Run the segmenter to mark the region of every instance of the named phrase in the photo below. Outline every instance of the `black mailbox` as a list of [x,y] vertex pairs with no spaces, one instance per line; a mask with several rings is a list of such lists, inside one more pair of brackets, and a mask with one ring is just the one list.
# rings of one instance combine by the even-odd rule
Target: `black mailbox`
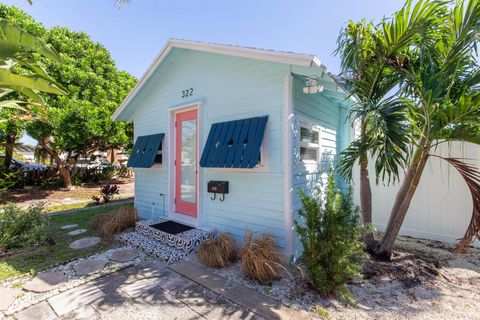
[[207,187],[208,192],[210,193],[214,193],[214,197],[210,199],[214,200],[216,199],[216,195],[217,193],[222,194],[223,197],[219,200],[223,201],[225,196],[225,194],[229,194],[229,182],[227,181],[209,181]]

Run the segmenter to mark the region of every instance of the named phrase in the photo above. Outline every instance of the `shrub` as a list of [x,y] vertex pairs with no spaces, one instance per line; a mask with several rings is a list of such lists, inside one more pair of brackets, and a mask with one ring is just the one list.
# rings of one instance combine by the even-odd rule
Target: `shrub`
[[300,196],[303,207],[298,213],[303,218],[304,223],[295,220],[295,225],[304,249],[302,256],[310,279],[314,287],[323,295],[336,294],[347,300],[351,301],[352,297],[346,286],[347,281],[351,278],[361,274],[363,257],[365,257],[363,250],[363,244],[360,240],[362,232],[359,222],[358,213],[359,209],[353,205],[350,191],[346,196],[337,190],[332,175],[329,175],[326,191],[319,198],[307,196],[300,190]]
[[98,215],[93,219],[93,224],[98,230],[101,235],[108,237],[112,236],[127,229],[135,227],[135,224],[139,219],[138,215],[134,207],[130,206],[122,206],[110,212]]
[[259,238],[254,240],[251,233],[247,233],[245,237],[245,242],[241,253],[242,259],[242,270],[246,277],[257,281],[262,284],[268,284],[281,277],[281,271],[283,268],[283,258],[281,253],[277,246],[274,238],[267,235],[263,235]]
[[19,188],[23,187],[24,181],[23,176],[25,171],[21,170],[15,170],[7,169],[2,166],[0,166],[0,193],[1,193],[9,189]]
[[47,228],[49,220],[44,211],[44,203],[31,204],[29,207],[24,209],[16,206],[13,204],[6,204],[0,212],[0,252],[13,248],[24,247],[36,245],[46,240],[47,238]]
[[119,194],[119,187],[116,185],[106,184],[100,188],[100,193],[105,203],[109,203],[114,196],[115,195]]
[[230,235],[226,234],[221,234],[215,239],[209,240],[204,242],[198,247],[197,254],[200,260],[205,264],[212,267],[217,268],[222,268],[230,265],[236,261],[238,257],[236,245],[234,239]]

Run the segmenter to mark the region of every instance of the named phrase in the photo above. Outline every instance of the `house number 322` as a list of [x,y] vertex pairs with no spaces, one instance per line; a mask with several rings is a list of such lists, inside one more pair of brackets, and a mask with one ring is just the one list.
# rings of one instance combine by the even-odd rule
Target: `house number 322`
[[190,89],[183,90],[182,93],[182,98],[185,98],[193,95],[193,88],[188,88]]

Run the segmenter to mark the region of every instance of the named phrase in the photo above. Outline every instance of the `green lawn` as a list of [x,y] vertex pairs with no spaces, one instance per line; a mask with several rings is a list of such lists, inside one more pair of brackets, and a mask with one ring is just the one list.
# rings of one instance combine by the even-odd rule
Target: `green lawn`
[[[43,245],[31,248],[25,248],[12,251],[9,255],[0,258],[0,280],[28,273],[34,273],[55,264],[68,261],[72,259],[90,255],[97,251],[103,250],[113,246],[115,241],[104,238],[101,243],[93,248],[78,250],[73,250],[68,247],[71,242],[82,237],[97,235],[96,231],[91,225],[91,219],[96,215],[113,209],[110,207],[103,207],[78,212],[52,216],[49,228],[49,233],[55,242],[55,245]],[[61,226],[69,224],[78,224],[80,228],[84,228],[88,230],[86,233],[74,237],[66,235],[69,230],[62,230]]]

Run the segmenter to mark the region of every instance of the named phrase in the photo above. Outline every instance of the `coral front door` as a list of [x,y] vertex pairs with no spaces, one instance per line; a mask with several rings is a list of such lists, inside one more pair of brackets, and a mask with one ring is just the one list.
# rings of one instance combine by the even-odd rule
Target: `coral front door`
[[197,217],[197,200],[198,194],[197,190],[198,182],[198,158],[197,154],[198,138],[198,124],[197,109],[176,114],[175,130],[176,134],[175,171],[176,175],[175,184],[175,211],[187,215]]

